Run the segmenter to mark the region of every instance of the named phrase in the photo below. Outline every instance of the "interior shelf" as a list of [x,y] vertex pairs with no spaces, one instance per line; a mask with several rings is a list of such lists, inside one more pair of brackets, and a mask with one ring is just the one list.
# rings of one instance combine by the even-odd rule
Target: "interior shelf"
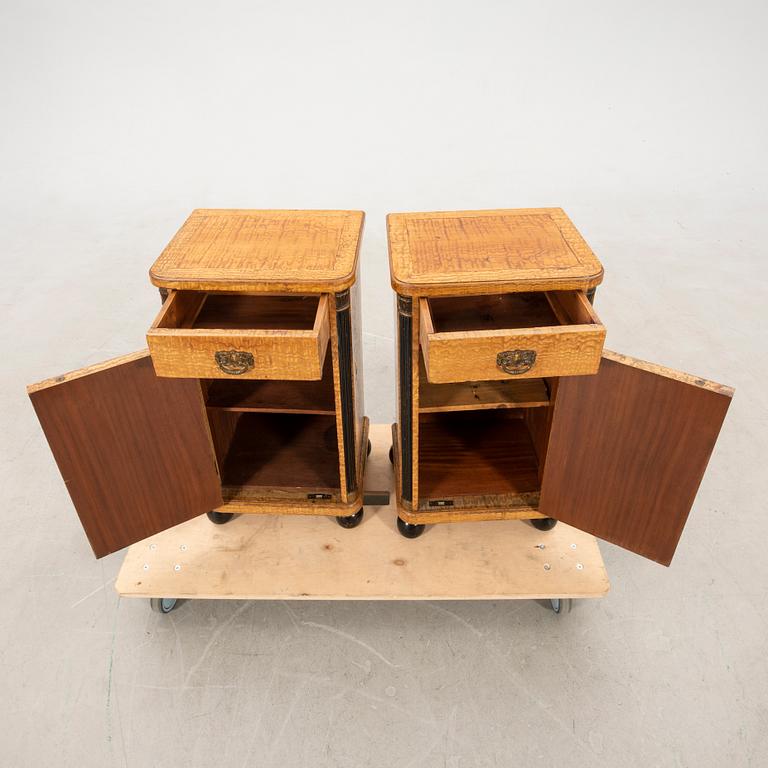
[[335,416],[329,415],[252,413],[235,413],[217,410],[209,410],[214,441],[219,461],[222,486],[231,486],[298,489],[338,489],[340,485],[338,447]]
[[546,406],[550,404],[549,389],[545,380],[540,378],[499,381],[483,381],[437,384],[428,382],[423,360],[420,356],[419,397],[419,412],[424,413],[509,408],[525,408]]
[[220,379],[209,380],[206,384],[207,390],[206,402],[208,407],[233,411],[283,413],[298,413],[324,415],[333,415],[335,411],[335,401],[330,354],[327,354],[321,381],[275,380],[242,380]]
[[512,410],[500,412],[483,412],[429,413],[419,416],[419,496],[423,499],[440,499],[460,496],[518,494],[539,491],[539,464],[535,446],[523,411]]

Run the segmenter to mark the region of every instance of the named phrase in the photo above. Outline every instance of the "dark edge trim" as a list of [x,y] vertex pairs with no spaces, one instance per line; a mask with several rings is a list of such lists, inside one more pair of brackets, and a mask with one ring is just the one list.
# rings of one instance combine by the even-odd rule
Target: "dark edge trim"
[[335,294],[336,316],[336,323],[338,342],[338,356],[340,387],[340,394],[342,425],[342,437],[344,453],[346,486],[348,493],[353,494],[357,489],[357,460],[355,448],[353,380],[352,371],[352,349],[350,303],[350,293],[348,289]]
[[158,289],[161,301],[161,305],[163,305],[167,299],[169,292],[169,290],[162,287]]
[[413,303],[412,298],[398,295],[397,299],[398,315],[398,352],[399,358],[400,434],[401,493],[403,500],[412,501],[412,439],[413,435],[412,420],[412,309]]
[[597,288],[595,287],[594,287],[586,291],[586,297],[590,304],[594,304],[594,300]]

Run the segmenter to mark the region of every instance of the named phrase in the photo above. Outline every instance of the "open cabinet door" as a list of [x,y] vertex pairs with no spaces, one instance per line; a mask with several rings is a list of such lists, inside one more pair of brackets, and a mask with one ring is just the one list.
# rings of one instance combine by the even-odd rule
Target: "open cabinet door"
[[99,558],[221,505],[221,490],[198,380],[156,377],[147,350],[28,386],[29,395],[95,556]]
[[550,438],[543,474],[539,512],[665,565],[670,564],[734,392],[728,387],[610,352],[605,351],[597,375],[560,378],[556,395]]

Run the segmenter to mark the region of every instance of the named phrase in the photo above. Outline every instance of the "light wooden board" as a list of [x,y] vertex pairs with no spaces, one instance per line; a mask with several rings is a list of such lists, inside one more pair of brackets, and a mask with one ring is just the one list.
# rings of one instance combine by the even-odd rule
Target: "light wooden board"
[[[366,508],[365,519],[357,529],[341,529],[333,519],[317,517],[243,515],[222,526],[213,525],[204,515],[129,547],[115,586],[119,594],[128,597],[167,597],[253,599],[382,599],[386,600],[451,599],[540,599],[554,597],[599,597],[606,594],[610,585],[595,538],[560,523],[550,532],[540,532],[526,522],[512,521],[432,525],[419,539],[405,539],[397,532],[394,492],[388,506]],[[366,489],[393,488],[393,475],[387,456],[391,441],[390,425],[371,426],[373,449],[366,474]]]

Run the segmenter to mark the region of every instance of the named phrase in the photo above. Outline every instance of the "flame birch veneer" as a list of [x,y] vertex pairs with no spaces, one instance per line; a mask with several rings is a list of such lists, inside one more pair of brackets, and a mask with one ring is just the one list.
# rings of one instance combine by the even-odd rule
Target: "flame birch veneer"
[[389,214],[388,227],[391,280],[397,295],[398,422],[392,427],[399,532],[414,539],[431,523],[528,518],[539,530],[549,530],[559,520],[668,566],[671,561],[734,391],[718,384],[604,350],[605,329],[591,304],[604,269],[562,209],[529,209]]
[[368,423],[363,410],[358,255],[364,215],[355,211],[195,210],[150,269],[150,281],[160,289],[163,305],[147,335],[148,350],[29,386],[29,395],[97,558],[206,512],[214,522],[224,522],[236,513],[336,516],[342,527],[354,527],[362,520],[362,481],[367,452]]

